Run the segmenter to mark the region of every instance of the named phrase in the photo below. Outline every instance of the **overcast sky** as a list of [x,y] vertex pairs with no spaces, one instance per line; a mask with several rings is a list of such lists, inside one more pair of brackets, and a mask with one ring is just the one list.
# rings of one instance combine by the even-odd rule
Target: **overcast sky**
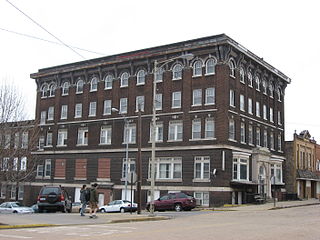
[[312,136],[320,143],[320,111],[319,107],[320,81],[319,73],[320,67],[320,13],[320,1],[314,0],[295,1],[279,0],[258,1],[254,0],[218,0],[164,0],[160,1],[144,0],[109,1],[103,0],[9,0],[13,4],[46,29],[65,43],[80,48],[100,53],[98,54],[77,50],[82,55],[84,59],[63,45],[55,44],[16,34],[23,34],[51,41],[58,42],[54,38],[16,9],[5,0],[0,0],[0,81],[13,82],[20,88],[25,97],[30,118],[34,118],[36,95],[36,85],[29,75],[36,72],[42,68],[109,55],[209,36],[224,33],[238,42],[292,79],[292,83],[287,88],[285,94],[285,108],[286,140],[292,140],[294,131],[309,130]]

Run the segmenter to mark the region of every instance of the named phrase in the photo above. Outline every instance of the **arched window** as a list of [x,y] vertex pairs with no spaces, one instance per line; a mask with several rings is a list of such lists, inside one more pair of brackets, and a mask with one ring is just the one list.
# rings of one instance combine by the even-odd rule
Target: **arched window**
[[83,93],[83,89],[84,83],[82,79],[80,79],[77,81],[76,88],[76,93]]
[[229,61],[230,75],[231,77],[235,77],[235,71],[236,67],[235,63],[233,59],[230,59]]
[[256,90],[259,91],[260,91],[260,80],[259,76],[256,76],[255,78]]
[[201,76],[202,74],[202,61],[200,60],[198,60],[194,62],[193,67],[193,76]]
[[215,70],[216,60],[212,58],[211,58],[207,60],[206,63],[206,75],[215,74]]
[[129,74],[126,72],[122,73],[122,74],[120,78],[121,83],[120,84],[121,87],[125,87],[128,86]]
[[90,85],[90,91],[92,92],[93,91],[97,91],[98,85],[98,79],[95,77],[94,76],[91,80]]
[[277,98],[280,103],[281,101],[281,97],[282,93],[280,88],[278,88],[277,91]]
[[64,95],[68,95],[69,91],[69,82],[64,82],[62,86],[62,93],[63,97]]
[[269,87],[270,97],[272,97],[273,99],[274,93],[274,88],[272,83],[270,83]]
[[140,85],[145,84],[145,77],[146,73],[145,70],[139,70],[137,74],[137,85]]
[[173,80],[177,80],[182,78],[182,65],[178,63],[179,64],[175,64],[172,70],[173,74]]
[[47,84],[43,84],[41,87],[40,92],[41,90],[41,98],[43,98],[47,97],[48,87],[48,85]]
[[113,78],[112,75],[108,74],[110,75],[107,75],[105,78],[105,82],[104,80],[105,84],[105,89],[112,89]]
[[248,72],[248,85],[249,87],[253,87],[253,78],[251,72]]
[[262,82],[263,93],[266,94],[267,94],[267,83],[264,79]]
[[54,83],[52,83],[51,85],[50,83],[49,90],[49,97],[51,97],[55,96],[55,91],[56,87]]
[[240,67],[240,81],[241,83],[245,83],[245,73],[243,67]]

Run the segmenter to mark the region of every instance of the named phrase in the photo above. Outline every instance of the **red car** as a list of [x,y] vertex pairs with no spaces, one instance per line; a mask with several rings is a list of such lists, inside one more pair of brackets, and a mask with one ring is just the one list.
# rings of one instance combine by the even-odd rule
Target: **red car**
[[[165,195],[154,201],[154,210],[157,211],[172,210],[179,211],[186,210],[190,210],[196,207],[196,200],[194,197],[182,192],[177,192],[179,193],[170,193]],[[147,203],[146,209],[149,211],[150,207],[150,203],[151,202]]]

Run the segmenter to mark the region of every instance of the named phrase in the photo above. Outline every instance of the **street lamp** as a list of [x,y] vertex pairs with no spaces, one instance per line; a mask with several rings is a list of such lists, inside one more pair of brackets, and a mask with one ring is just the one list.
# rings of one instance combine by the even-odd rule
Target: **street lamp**
[[[154,202],[155,178],[155,146],[156,138],[155,140],[156,135],[155,130],[156,132],[156,88],[157,78],[156,80],[158,69],[160,69],[168,63],[173,61],[177,59],[184,59],[191,60],[194,56],[193,54],[189,53],[187,54],[183,54],[179,56],[168,59],[161,61],[158,62],[156,59],[154,62],[154,69],[153,90],[153,104],[152,111],[153,109],[152,116],[152,124],[151,139],[152,143],[151,156],[151,177],[150,204],[150,215],[154,215]],[[161,64],[159,68],[158,64]]]
[[[125,154],[126,154],[125,161],[125,194],[125,200],[129,200],[127,198],[128,180],[128,141],[129,143],[128,134],[128,128],[129,122],[126,116],[122,114],[120,115],[123,117],[124,117],[125,128],[124,129],[126,143],[126,147]],[[119,109],[113,107],[111,110],[113,112],[118,112],[120,113]]]

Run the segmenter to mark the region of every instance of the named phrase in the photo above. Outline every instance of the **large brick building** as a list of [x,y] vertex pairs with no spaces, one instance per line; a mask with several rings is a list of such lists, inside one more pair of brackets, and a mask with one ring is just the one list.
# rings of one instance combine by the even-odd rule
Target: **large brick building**
[[[36,180],[32,183],[35,196],[42,184],[61,184],[71,192],[76,200],[79,195],[80,186],[84,183],[98,182],[101,203],[130,196],[130,190],[125,195],[125,171],[134,170],[138,152],[138,110],[140,105],[142,112],[141,117],[142,201],[144,205],[149,198],[150,190],[150,173],[151,143],[150,130],[152,115],[153,85],[154,73],[157,80],[156,99],[157,118],[156,137],[156,162],[155,197],[171,191],[184,191],[196,196],[199,204],[209,206],[231,203],[240,204],[251,200],[255,192],[271,198],[271,186],[280,191],[284,185],[282,177],[282,167],[285,160],[284,151],[284,95],[286,86],[292,81],[278,70],[227,36],[225,34],[182,42],[43,69],[31,75],[37,84],[37,96],[36,117],[41,127],[39,149],[35,154],[43,161],[38,167]],[[176,59],[164,65],[155,73],[153,72],[155,60],[161,61],[172,58]],[[189,53],[194,55],[193,60],[179,59],[179,55]],[[126,168],[126,141],[128,145],[128,168]],[[124,122],[128,122],[127,129]]]

